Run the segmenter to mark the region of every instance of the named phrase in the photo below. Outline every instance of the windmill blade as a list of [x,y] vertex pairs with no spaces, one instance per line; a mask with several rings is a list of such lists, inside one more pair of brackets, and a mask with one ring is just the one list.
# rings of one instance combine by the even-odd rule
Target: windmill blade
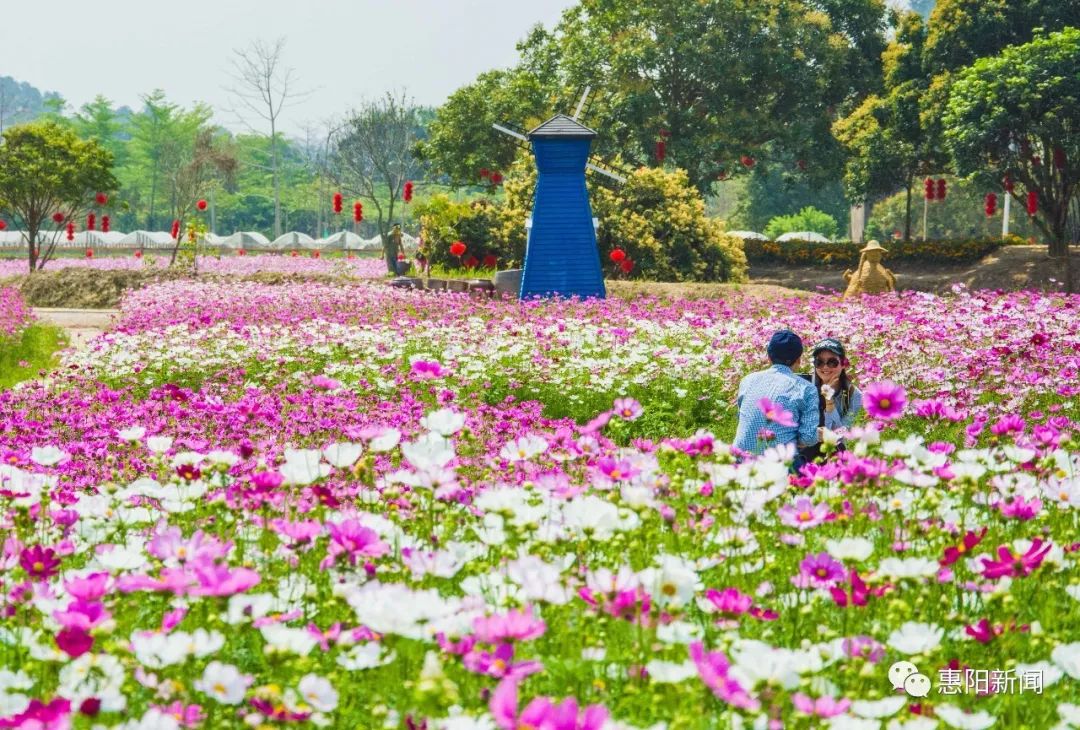
[[586,162],[586,168],[589,170],[604,175],[621,183],[626,183],[627,179],[623,176],[610,171],[603,168],[590,162]]
[[587,162],[609,173],[613,173],[619,176],[626,178],[632,174],[630,170],[613,164],[595,154],[589,157]]
[[576,121],[580,116],[588,98],[592,87],[587,85],[579,101],[572,117]]
[[522,141],[527,142],[528,139],[523,132],[494,122],[491,127],[503,133]]

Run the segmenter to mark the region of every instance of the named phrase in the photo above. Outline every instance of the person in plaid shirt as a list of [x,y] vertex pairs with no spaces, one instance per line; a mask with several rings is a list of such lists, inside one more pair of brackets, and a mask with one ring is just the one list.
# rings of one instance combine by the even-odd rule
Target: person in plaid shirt
[[[801,339],[791,330],[780,330],[773,334],[766,350],[772,367],[748,375],[739,382],[737,402],[739,417],[734,446],[745,453],[759,455],[767,448],[789,443],[799,447],[811,446],[819,441],[819,403],[817,390],[811,383],[795,375],[794,368],[798,365],[804,349]],[[793,469],[798,469],[802,460],[797,456]]]

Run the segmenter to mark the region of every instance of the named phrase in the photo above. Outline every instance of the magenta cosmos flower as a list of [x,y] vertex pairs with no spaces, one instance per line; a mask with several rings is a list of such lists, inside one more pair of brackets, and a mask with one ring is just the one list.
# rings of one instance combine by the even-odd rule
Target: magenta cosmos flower
[[867,412],[870,417],[883,420],[893,420],[901,416],[907,403],[907,396],[903,387],[889,380],[870,384],[864,393],[863,400]]
[[802,588],[810,587],[815,588],[828,589],[844,579],[845,575],[844,565],[832,558],[826,551],[821,553],[808,555],[800,564],[800,573],[791,580],[795,585]]
[[1053,545],[1036,537],[1026,552],[1022,555],[1014,554],[1007,545],[998,546],[998,561],[983,557],[982,562],[984,567],[983,576],[988,579],[998,579],[1002,577],[1025,577],[1038,568]]
[[28,548],[23,548],[20,553],[19,562],[30,578],[36,580],[47,580],[56,574],[61,562],[52,548],[44,548],[39,545],[34,545]]
[[785,409],[782,405],[773,402],[767,398],[763,398],[756,403],[767,420],[786,427],[794,427],[796,424],[792,414]]
[[803,693],[797,693],[792,696],[793,705],[802,714],[827,718],[833,717],[846,711],[851,704],[851,700],[846,698],[838,700],[828,696],[824,696],[813,699]]
[[722,651],[706,651],[701,642],[695,642],[689,645],[689,653],[704,684],[720,699],[734,707],[754,711],[760,708],[760,702],[753,697],[733,678],[729,676],[730,663]]

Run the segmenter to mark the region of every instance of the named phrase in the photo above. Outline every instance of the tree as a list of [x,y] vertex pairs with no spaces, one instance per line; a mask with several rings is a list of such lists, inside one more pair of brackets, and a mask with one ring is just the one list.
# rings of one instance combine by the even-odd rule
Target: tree
[[229,90],[235,97],[240,108],[236,110],[242,120],[255,117],[269,124],[274,203],[274,237],[281,235],[281,184],[279,166],[279,146],[278,131],[280,115],[285,108],[306,96],[308,92],[299,92],[295,87],[294,68],[282,66],[282,56],[285,45],[285,37],[280,37],[270,44],[258,38],[247,50],[235,50],[234,69],[233,77],[236,85]]
[[1048,236],[1050,256],[1062,257],[1068,286],[1072,286],[1067,232],[1069,205],[1080,184],[1080,64],[1080,29],[1068,28],[1060,32],[1040,35],[1032,42],[1007,48],[997,56],[981,59],[956,75],[943,122],[945,140],[959,174],[975,176],[998,183],[1007,176],[1014,182],[1013,198],[1022,206],[1027,204],[1027,197],[1034,193],[1038,211],[1033,221]]
[[83,105],[72,120],[75,131],[83,139],[94,139],[113,154],[115,167],[120,168],[126,164],[127,152],[125,134],[125,124],[109,100],[101,95],[97,95],[93,101]]
[[416,143],[417,109],[403,92],[399,97],[388,93],[379,100],[367,102],[351,113],[335,136],[332,168],[342,192],[361,199],[375,210],[378,229],[383,242],[386,262],[389,272],[395,272],[398,252],[390,235],[405,182],[413,178],[421,170],[412,153]]
[[39,269],[51,258],[55,239],[43,253],[39,236],[45,221],[58,212],[61,225],[74,220],[92,207],[97,192],[112,192],[118,185],[111,172],[112,155],[94,140],[82,140],[71,130],[51,121],[43,121],[10,128],[3,133],[4,144],[0,146],[0,208],[13,218],[27,234],[29,272]]
[[[230,186],[235,178],[238,165],[236,150],[228,136],[208,127],[202,127],[197,132],[188,159],[174,171],[169,180],[172,193],[172,214],[175,220],[180,222],[180,231],[185,230],[186,219],[199,200],[216,180],[221,180]],[[183,236],[182,232],[176,240],[170,260],[170,265],[175,261]],[[197,266],[197,256],[192,263]]]
[[797,214],[774,217],[763,230],[765,235],[774,240],[785,233],[802,232],[816,232],[830,239],[835,238],[840,227],[835,218],[811,206],[803,207]]

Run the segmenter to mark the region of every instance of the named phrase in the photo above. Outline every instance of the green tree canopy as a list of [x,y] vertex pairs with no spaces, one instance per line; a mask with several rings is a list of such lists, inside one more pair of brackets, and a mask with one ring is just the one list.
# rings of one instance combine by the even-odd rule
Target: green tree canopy
[[94,140],[81,140],[71,129],[51,121],[42,121],[9,128],[3,134],[4,143],[0,147],[0,210],[13,219],[29,236],[28,261],[31,273],[49,260],[56,238],[43,253],[39,235],[47,219],[57,213],[61,216],[61,225],[78,218],[94,204],[95,195],[99,192],[109,193],[118,186],[111,172],[112,155]]

